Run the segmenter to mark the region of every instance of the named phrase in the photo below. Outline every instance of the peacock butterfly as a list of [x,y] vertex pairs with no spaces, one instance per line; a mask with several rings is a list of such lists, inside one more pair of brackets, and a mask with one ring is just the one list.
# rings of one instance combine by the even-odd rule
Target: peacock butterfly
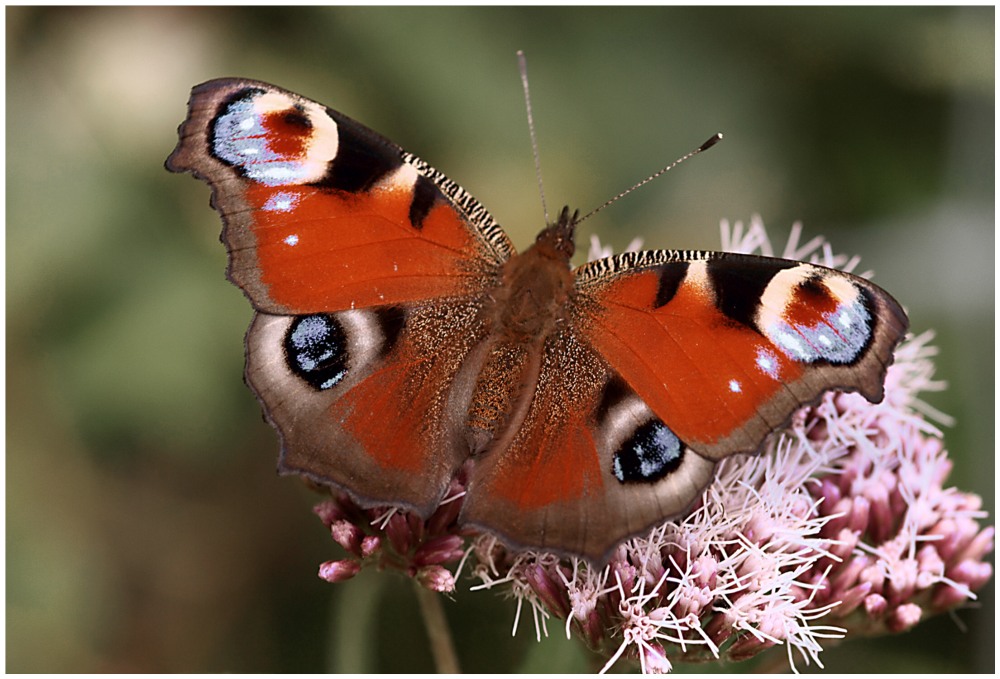
[[757,453],[768,434],[788,421],[793,411],[831,389],[859,392],[874,403],[882,399],[884,374],[908,321],[896,300],[867,280],[816,265],[748,255],[692,251],[629,252],[571,268],[577,215],[567,208],[520,254],[490,214],[466,191],[417,157],[343,114],[273,85],[242,79],[220,79],[194,87],[168,170],[191,173],[209,183],[229,254],[228,278],[245,292],[256,312],[246,337],[246,379],[281,438],[280,470],[345,490],[365,506],[394,505],[426,517],[437,507],[455,474],[465,465],[469,483],[460,521],[496,534],[511,546],[555,551],[601,563],[620,542],[686,510],[710,481],[717,461],[735,453]]

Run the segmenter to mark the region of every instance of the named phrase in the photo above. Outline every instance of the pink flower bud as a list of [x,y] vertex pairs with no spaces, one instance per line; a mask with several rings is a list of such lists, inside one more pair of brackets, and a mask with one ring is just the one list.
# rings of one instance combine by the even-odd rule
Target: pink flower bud
[[830,551],[833,556],[839,559],[843,562],[850,558],[859,541],[859,532],[848,527],[841,530],[836,537],[836,543],[830,545]]
[[957,560],[981,560],[985,555],[993,550],[994,544],[995,526],[989,526],[977,534],[958,556]]
[[386,524],[385,532],[393,549],[400,555],[407,555],[413,543],[413,536],[406,518],[401,512],[395,512],[388,520]]
[[524,571],[524,578],[547,609],[559,618],[566,618],[570,612],[570,604],[566,589],[561,583],[552,578],[548,570],[536,562],[527,566]]
[[867,613],[870,618],[876,619],[882,616],[888,605],[888,603],[884,597],[879,594],[870,594],[864,598],[864,606]]
[[445,535],[429,540],[417,548],[412,560],[415,565],[420,566],[434,564],[441,564],[460,559],[464,553],[463,546],[463,539],[456,535]]
[[344,514],[338,504],[332,500],[327,500],[314,506],[313,511],[327,527],[331,526],[333,522],[344,518]]
[[861,571],[858,578],[860,582],[866,582],[872,584],[872,591],[876,593],[882,593],[886,583],[885,576],[881,567],[877,564],[872,564]]
[[358,527],[346,520],[336,520],[330,527],[332,537],[339,545],[352,554],[359,556],[361,555],[361,542],[363,535],[362,531]]
[[662,646],[658,644],[643,644],[642,649],[641,666],[644,672],[650,674],[665,674],[671,672],[672,666]]
[[842,496],[839,488],[833,480],[828,477],[821,479],[815,492],[817,496],[823,498],[820,508],[821,514],[828,515],[835,513],[833,508],[840,500]]
[[454,591],[455,587],[455,577],[451,572],[439,565],[430,565],[422,568],[416,572],[415,579],[423,586],[432,591],[445,593]]
[[354,577],[361,570],[361,565],[356,561],[349,559],[344,560],[328,561],[320,565],[318,574],[320,578],[332,583],[345,581]]
[[870,518],[868,524],[868,531],[874,543],[878,544],[889,538],[895,528],[895,522],[889,502],[889,495],[888,490],[883,484],[875,482],[866,489],[865,495],[870,502]]
[[970,590],[978,589],[992,576],[992,567],[989,563],[976,561],[970,559],[962,562],[955,567],[948,570],[947,576],[951,579],[959,583],[966,584]]
[[865,532],[868,527],[871,516],[871,504],[869,500],[863,496],[860,496],[852,499],[849,513],[847,517],[847,525],[850,530],[859,534]]
[[373,535],[371,536],[366,536],[362,539],[361,546],[361,554],[363,558],[370,558],[381,549],[381,538]]
[[866,598],[869,594],[871,587],[870,583],[863,583],[845,592],[840,598],[841,603],[836,607],[835,612],[838,617],[845,617],[854,611]]
[[886,623],[889,630],[895,632],[901,632],[910,629],[920,621],[922,613],[921,609],[918,605],[911,603],[899,605],[895,610],[893,610],[887,618]]
[[955,519],[948,517],[940,520],[928,531],[929,535],[941,538],[934,541],[934,547],[944,560],[950,560],[956,553],[961,536]]
[[834,576],[832,584],[833,591],[832,596],[837,597],[837,593],[853,587],[859,582],[862,573],[871,566],[872,562],[871,557],[862,554],[853,557],[842,566]]

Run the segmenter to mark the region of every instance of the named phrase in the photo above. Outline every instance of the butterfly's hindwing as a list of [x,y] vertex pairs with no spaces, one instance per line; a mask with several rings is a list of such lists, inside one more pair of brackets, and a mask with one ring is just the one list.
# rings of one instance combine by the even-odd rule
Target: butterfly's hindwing
[[468,455],[465,422],[470,389],[460,387],[469,371],[461,372],[473,347],[482,340],[482,327],[476,322],[476,308],[467,304],[443,303],[414,309],[392,307],[300,316],[276,316],[258,313],[247,335],[247,379],[282,438],[281,472],[304,474],[316,481],[345,488],[364,504],[396,504],[429,514]]
[[612,371],[602,357],[581,342],[572,329],[566,329],[547,340],[534,391],[524,415],[509,438],[476,461],[462,514],[463,520],[501,535],[508,543],[583,556],[600,563],[621,540],[644,532],[660,521],[685,512],[711,478],[715,463],[692,452],[657,418],[626,382]]

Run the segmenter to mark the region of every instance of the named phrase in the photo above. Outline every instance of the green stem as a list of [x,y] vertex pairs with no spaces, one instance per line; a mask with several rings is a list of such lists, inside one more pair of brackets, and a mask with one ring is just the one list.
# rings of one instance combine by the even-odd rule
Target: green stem
[[428,635],[437,673],[456,674],[460,673],[459,666],[449,628],[439,594],[425,588],[414,579],[412,581],[415,588],[420,609]]
[[382,593],[384,578],[372,577],[371,573],[362,572],[354,579],[334,586],[333,608],[330,629],[333,636],[328,650],[327,665],[331,673],[370,673],[378,671],[371,641],[376,632],[378,603]]

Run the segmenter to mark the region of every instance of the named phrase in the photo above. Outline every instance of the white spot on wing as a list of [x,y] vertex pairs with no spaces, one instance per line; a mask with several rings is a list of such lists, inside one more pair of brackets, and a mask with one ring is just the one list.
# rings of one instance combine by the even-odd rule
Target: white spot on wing
[[280,185],[293,183],[294,180],[304,176],[294,164],[284,164],[263,168],[259,170],[253,170],[250,174],[256,178],[261,180],[265,180],[263,183]]
[[299,198],[297,194],[286,192],[278,192],[273,195],[267,200],[262,209],[267,211],[284,212],[289,212],[297,205]]
[[813,360],[813,354],[797,335],[787,324],[782,323],[779,327],[771,332],[771,338],[778,346],[786,351],[791,357],[801,361],[807,362]]
[[778,362],[776,356],[766,349],[760,347],[757,354],[756,363],[763,373],[774,379],[778,379]]
[[327,380],[322,383],[320,388],[325,390],[330,388],[334,386],[342,380],[346,375],[346,371],[342,370],[334,376]]

